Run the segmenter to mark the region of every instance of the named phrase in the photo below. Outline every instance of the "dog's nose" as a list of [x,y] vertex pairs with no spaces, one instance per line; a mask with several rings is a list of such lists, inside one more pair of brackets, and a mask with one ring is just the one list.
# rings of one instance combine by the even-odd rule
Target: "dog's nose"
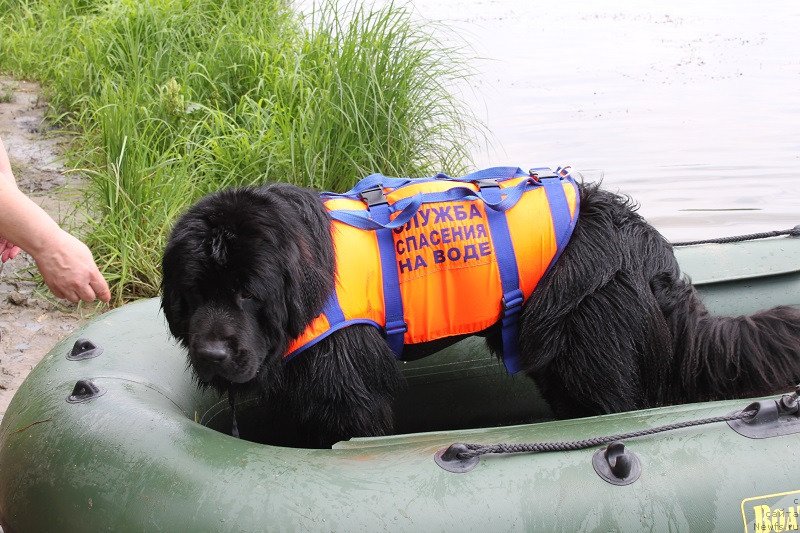
[[231,354],[230,350],[225,342],[221,341],[208,341],[198,345],[195,350],[195,356],[209,363],[219,363],[227,359]]

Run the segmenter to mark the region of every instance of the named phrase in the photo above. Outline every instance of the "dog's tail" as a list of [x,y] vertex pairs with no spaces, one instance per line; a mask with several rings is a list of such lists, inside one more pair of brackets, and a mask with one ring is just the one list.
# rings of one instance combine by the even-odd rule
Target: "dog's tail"
[[672,378],[665,403],[675,403],[767,395],[800,382],[800,309],[787,306],[777,307],[748,316],[724,317],[711,315],[690,283],[674,276],[664,275],[651,279],[651,287],[672,333],[674,357],[670,371]]

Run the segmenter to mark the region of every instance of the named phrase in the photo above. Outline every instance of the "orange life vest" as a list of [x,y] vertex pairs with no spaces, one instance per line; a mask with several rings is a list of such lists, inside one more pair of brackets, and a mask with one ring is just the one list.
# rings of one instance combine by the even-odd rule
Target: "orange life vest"
[[577,218],[579,196],[576,184],[566,169],[533,169],[527,174],[516,168],[498,167],[455,179],[443,175],[420,179],[392,178],[370,175],[345,194],[323,193],[324,204],[332,219],[331,232],[336,255],[335,289],[320,315],[290,345],[284,357],[288,359],[341,328],[360,322],[381,328],[396,356],[401,359],[403,345],[421,343],[446,337],[479,332],[503,320],[503,360],[510,374],[519,370],[516,352],[516,319],[521,306],[567,244]]

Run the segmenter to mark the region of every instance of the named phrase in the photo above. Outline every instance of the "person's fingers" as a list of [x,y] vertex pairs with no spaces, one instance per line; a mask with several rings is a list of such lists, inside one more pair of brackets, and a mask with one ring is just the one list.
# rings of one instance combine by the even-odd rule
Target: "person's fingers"
[[72,303],[78,303],[81,299],[80,295],[75,290],[69,289],[64,290],[54,285],[47,285],[53,295],[60,299],[66,300]]
[[82,300],[86,302],[92,302],[96,299],[95,292],[89,284],[82,284],[77,287],[74,292],[77,298],[76,300],[69,299],[70,301],[75,302]]
[[98,299],[106,303],[110,302],[111,295],[109,287],[105,279],[98,273],[93,278],[90,282],[90,285]]
[[72,302],[84,301],[92,302],[99,298],[106,303],[110,302],[111,294],[107,283],[98,269],[88,247],[69,233],[61,231],[43,252],[34,257],[38,268],[50,290],[56,297],[63,298]]
[[80,283],[73,280],[65,280],[58,278],[45,278],[45,282],[52,294],[58,298],[68,300],[69,302],[76,303],[82,300],[87,302],[91,302],[95,300],[95,293],[91,286],[87,282]]
[[53,294],[55,296],[58,298],[63,299],[67,299],[64,292],[63,292],[57,287],[48,283],[47,284],[47,285],[50,290]]
[[12,243],[3,238],[0,238],[0,260],[4,263],[10,259],[14,259],[18,254],[20,252],[20,248]]

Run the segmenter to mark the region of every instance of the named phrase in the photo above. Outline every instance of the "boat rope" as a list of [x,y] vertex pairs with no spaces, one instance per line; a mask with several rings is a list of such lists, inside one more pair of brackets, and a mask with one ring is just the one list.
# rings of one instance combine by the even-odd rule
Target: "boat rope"
[[749,410],[722,416],[712,417],[681,422],[620,434],[596,437],[577,441],[522,443],[516,444],[502,443],[487,445],[482,444],[458,443],[451,445],[450,449],[456,451],[453,447],[458,446],[463,448],[454,455],[461,460],[466,460],[488,454],[528,453],[542,453],[560,451],[570,451],[590,448],[614,442],[688,427],[743,419],[755,416],[759,410]]
[[800,224],[793,228],[785,230],[780,230],[735,236],[708,239],[692,241],[673,242],[672,246],[685,246],[701,244],[716,243],[722,244],[769,238],[787,235],[796,237],[800,237]]

